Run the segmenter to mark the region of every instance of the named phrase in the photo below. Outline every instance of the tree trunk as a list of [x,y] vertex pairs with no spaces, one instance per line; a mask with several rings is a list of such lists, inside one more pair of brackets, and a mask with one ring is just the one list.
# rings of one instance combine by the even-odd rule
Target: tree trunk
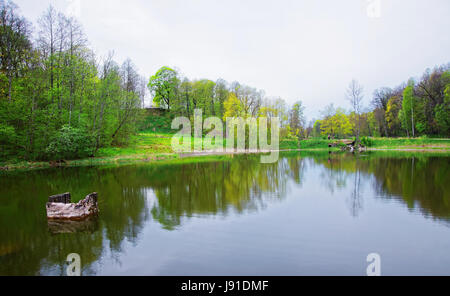
[[412,135],[413,139],[415,137],[414,124],[414,115],[413,102],[411,102],[411,115],[412,131]]
[[8,94],[9,102],[13,101],[12,100],[12,76],[13,75],[9,74],[9,92]]

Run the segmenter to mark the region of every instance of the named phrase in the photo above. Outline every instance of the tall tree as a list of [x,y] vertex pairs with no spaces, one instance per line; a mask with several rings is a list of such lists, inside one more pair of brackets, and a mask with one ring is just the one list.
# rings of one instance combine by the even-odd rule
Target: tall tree
[[389,129],[389,135],[393,136],[397,136],[401,126],[401,123],[399,119],[399,112],[401,109],[402,105],[401,98],[397,96],[392,96],[389,100],[387,104],[387,109],[385,115],[388,131]]
[[174,98],[176,94],[176,87],[178,83],[178,79],[176,71],[166,66],[164,66],[158,70],[155,75],[151,76],[148,85],[149,90],[153,93],[153,101],[159,106],[166,107],[169,111],[171,107],[171,102]]
[[356,116],[355,118],[356,134],[356,143],[359,143],[360,132],[361,128],[361,114],[362,108],[363,92],[363,88],[354,78],[350,83],[347,89],[346,93],[346,97],[347,99],[350,103]]
[[407,130],[407,133],[411,132],[412,137],[415,137],[415,128],[414,115],[416,103],[416,99],[414,95],[414,81],[410,80],[407,87],[405,89],[403,93],[402,110],[402,116],[401,118],[403,127]]
[[0,69],[2,73],[5,73],[8,81],[8,100],[12,101],[12,86],[14,77],[18,77],[26,62],[27,56],[31,54],[32,46],[30,39],[31,31],[31,26],[27,20],[17,14],[18,7],[10,1],[0,0]]
[[297,101],[292,107],[290,111],[289,112],[289,126],[293,133],[299,137],[303,137],[305,128],[305,122],[306,120],[304,114],[304,107],[302,101]]
[[50,88],[53,89],[54,85],[54,63],[55,58],[54,55],[56,51],[57,43],[57,28],[58,16],[57,11],[52,7],[54,6],[49,6],[46,12],[39,18],[38,23],[40,27],[39,35],[38,40],[38,45],[41,52],[45,58],[49,58],[50,60],[49,66]]
[[386,117],[385,116],[387,109],[387,105],[389,100],[393,95],[394,91],[390,88],[386,87],[381,87],[383,88],[376,89],[373,94],[373,98],[371,102],[372,106],[374,107],[375,117],[377,121],[379,128],[380,134],[387,136],[389,135],[388,133]]

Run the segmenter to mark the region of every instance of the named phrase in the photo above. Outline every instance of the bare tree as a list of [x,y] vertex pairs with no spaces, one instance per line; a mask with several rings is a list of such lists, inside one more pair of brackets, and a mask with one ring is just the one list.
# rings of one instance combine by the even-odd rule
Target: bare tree
[[393,90],[387,87],[381,87],[383,88],[376,89],[373,94],[373,98],[371,104],[372,102],[373,107],[382,109],[385,111],[387,110],[387,106],[389,99],[393,96],[394,92]]
[[361,187],[360,169],[358,167],[358,163],[356,163],[356,170],[354,174],[354,184],[353,189],[350,196],[349,203],[351,214],[353,217],[357,217],[360,211],[363,207],[363,197]]
[[[53,6],[49,6],[47,10],[41,17],[38,21],[40,28],[38,40],[38,45],[44,57],[51,57],[54,55],[57,41],[56,42],[57,30],[57,13]],[[50,87],[53,88],[54,77],[53,75],[53,71],[54,63],[52,57],[50,60]]]
[[363,88],[354,78],[350,83],[346,91],[346,97],[347,99],[350,103],[352,107],[355,114],[356,139],[356,141],[355,146],[359,143],[360,132],[361,126],[361,118],[363,94]]
[[123,89],[130,93],[132,92],[136,94],[138,93],[138,89],[139,81],[140,77],[137,71],[136,67],[132,61],[128,57],[123,63],[120,69],[120,74],[122,79]]
[[122,87],[125,92],[124,95],[124,99],[122,100],[120,108],[118,108],[118,118],[119,120],[118,125],[114,132],[113,132],[112,136],[113,140],[122,128],[128,121],[132,119],[135,110],[139,107],[140,101],[139,95],[140,91],[139,87],[140,81],[140,77],[137,71],[137,69],[133,62],[129,58],[125,60],[120,69],[120,74],[122,82]]
[[141,108],[145,108],[145,100],[147,92],[147,80],[145,76],[139,76],[138,87],[138,92],[141,103]]
[[87,40],[84,34],[83,30],[81,26],[76,19],[72,17],[68,18],[64,17],[66,30],[67,34],[67,43],[69,54],[70,81],[69,111],[70,114],[69,119],[69,126],[74,102],[74,94],[76,86],[76,76],[75,61],[74,63],[75,58],[87,44]]

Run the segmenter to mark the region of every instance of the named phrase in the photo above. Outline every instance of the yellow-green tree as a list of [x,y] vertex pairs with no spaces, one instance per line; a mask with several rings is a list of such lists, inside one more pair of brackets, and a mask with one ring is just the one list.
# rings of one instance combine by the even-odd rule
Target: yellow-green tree
[[402,106],[401,98],[397,96],[392,96],[389,100],[387,104],[387,109],[385,115],[386,120],[389,131],[389,134],[394,136],[399,134],[397,134],[401,127],[401,123],[399,117],[399,111],[401,110]]
[[348,135],[352,133],[352,126],[350,122],[349,117],[345,114],[343,109],[338,108],[335,114],[329,117],[322,120],[320,127],[322,135],[329,135],[335,137],[341,138]]
[[234,93],[230,92],[227,99],[225,100],[224,105],[224,114],[223,119],[225,120],[229,117],[237,117],[242,116],[242,113],[243,109],[241,103],[238,99]]

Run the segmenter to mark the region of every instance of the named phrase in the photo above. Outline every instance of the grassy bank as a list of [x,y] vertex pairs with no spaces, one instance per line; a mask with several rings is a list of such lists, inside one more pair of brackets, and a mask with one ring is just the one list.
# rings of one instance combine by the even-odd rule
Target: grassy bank
[[[131,144],[127,147],[117,147],[101,148],[95,157],[77,160],[66,160],[62,163],[58,163],[45,161],[27,161],[16,159],[5,161],[0,164],[0,169],[7,170],[45,168],[56,166],[87,166],[124,164],[138,162],[172,161],[181,157],[171,149],[171,140],[174,133],[164,130],[159,130],[153,127],[136,135]],[[369,143],[369,150],[394,150],[438,152],[450,154],[450,139],[420,138],[408,139],[410,138],[370,138]],[[330,140],[317,138],[300,140],[300,143],[294,139],[285,139],[280,141],[279,149],[282,150],[339,150],[341,146],[345,146],[344,142],[350,140]],[[336,147],[330,148],[327,146],[331,143],[336,144]]]
[[[450,139],[430,138],[367,138],[365,143],[368,149],[391,150],[393,149],[398,150],[445,150],[450,152]],[[343,143],[352,139],[341,139],[331,140],[316,138],[310,139],[302,140],[300,144],[300,149],[328,149],[328,144],[336,144],[337,149],[338,148],[346,145]]]
[[373,142],[370,148],[397,149],[439,149],[446,150],[450,149],[450,139],[430,138],[373,138],[372,140]]

